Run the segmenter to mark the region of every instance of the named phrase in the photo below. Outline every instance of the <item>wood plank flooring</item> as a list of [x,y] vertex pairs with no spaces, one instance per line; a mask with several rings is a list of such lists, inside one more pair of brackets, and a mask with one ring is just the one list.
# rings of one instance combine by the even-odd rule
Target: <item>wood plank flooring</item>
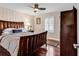
[[42,47],[38,49],[38,50],[33,53],[33,56],[60,56],[60,48],[59,47],[55,47],[50,45],[47,45],[47,48],[43,47],[45,48]]

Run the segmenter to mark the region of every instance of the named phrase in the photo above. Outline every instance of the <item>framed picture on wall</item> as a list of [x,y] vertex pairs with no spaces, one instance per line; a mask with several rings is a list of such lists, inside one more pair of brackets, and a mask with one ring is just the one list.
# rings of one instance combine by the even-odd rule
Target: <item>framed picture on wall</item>
[[41,18],[39,17],[37,18],[36,19],[36,24],[41,24]]

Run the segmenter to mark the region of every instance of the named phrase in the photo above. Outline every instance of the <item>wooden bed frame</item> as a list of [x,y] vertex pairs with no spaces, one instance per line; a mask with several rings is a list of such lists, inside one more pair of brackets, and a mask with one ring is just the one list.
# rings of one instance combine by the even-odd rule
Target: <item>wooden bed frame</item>
[[2,31],[7,28],[24,28],[24,22],[19,22],[7,21],[0,20],[0,34],[1,36]]
[[18,55],[23,56],[27,56],[25,55],[29,56],[27,55],[32,55],[33,53],[34,52],[43,45],[46,44],[46,48],[47,46],[47,31],[37,34],[28,36],[21,37],[19,48]]
[[[31,54],[43,45],[46,44],[47,47],[47,31],[44,32],[40,33],[28,36],[20,37],[19,47],[18,54],[16,55],[21,56],[28,56],[33,55]],[[6,21],[0,20],[0,36],[2,32],[5,28],[24,28],[24,22],[18,22]]]

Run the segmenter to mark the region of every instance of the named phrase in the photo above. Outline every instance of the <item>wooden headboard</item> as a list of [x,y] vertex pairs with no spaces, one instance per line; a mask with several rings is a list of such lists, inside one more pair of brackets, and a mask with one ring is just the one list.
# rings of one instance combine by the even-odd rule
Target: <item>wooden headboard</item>
[[0,20],[0,34],[1,36],[2,31],[7,28],[24,28],[24,22],[19,22],[7,21]]

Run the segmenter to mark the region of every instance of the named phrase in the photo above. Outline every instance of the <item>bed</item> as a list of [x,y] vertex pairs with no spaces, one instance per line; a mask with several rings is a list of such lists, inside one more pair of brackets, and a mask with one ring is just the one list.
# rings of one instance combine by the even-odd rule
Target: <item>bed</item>
[[[8,28],[16,28],[16,29],[20,28],[24,28],[24,23],[23,22],[19,22],[7,21],[2,21],[1,19],[0,24],[0,45],[6,49],[11,55],[12,56],[18,56],[16,55],[21,56],[28,56],[33,55],[31,54],[43,45],[46,44],[47,47],[47,31],[42,31],[37,33],[33,32],[21,32],[17,33],[19,32],[10,34],[7,35],[4,35],[2,34],[3,30],[7,29]],[[15,32],[14,30],[13,32]]]

